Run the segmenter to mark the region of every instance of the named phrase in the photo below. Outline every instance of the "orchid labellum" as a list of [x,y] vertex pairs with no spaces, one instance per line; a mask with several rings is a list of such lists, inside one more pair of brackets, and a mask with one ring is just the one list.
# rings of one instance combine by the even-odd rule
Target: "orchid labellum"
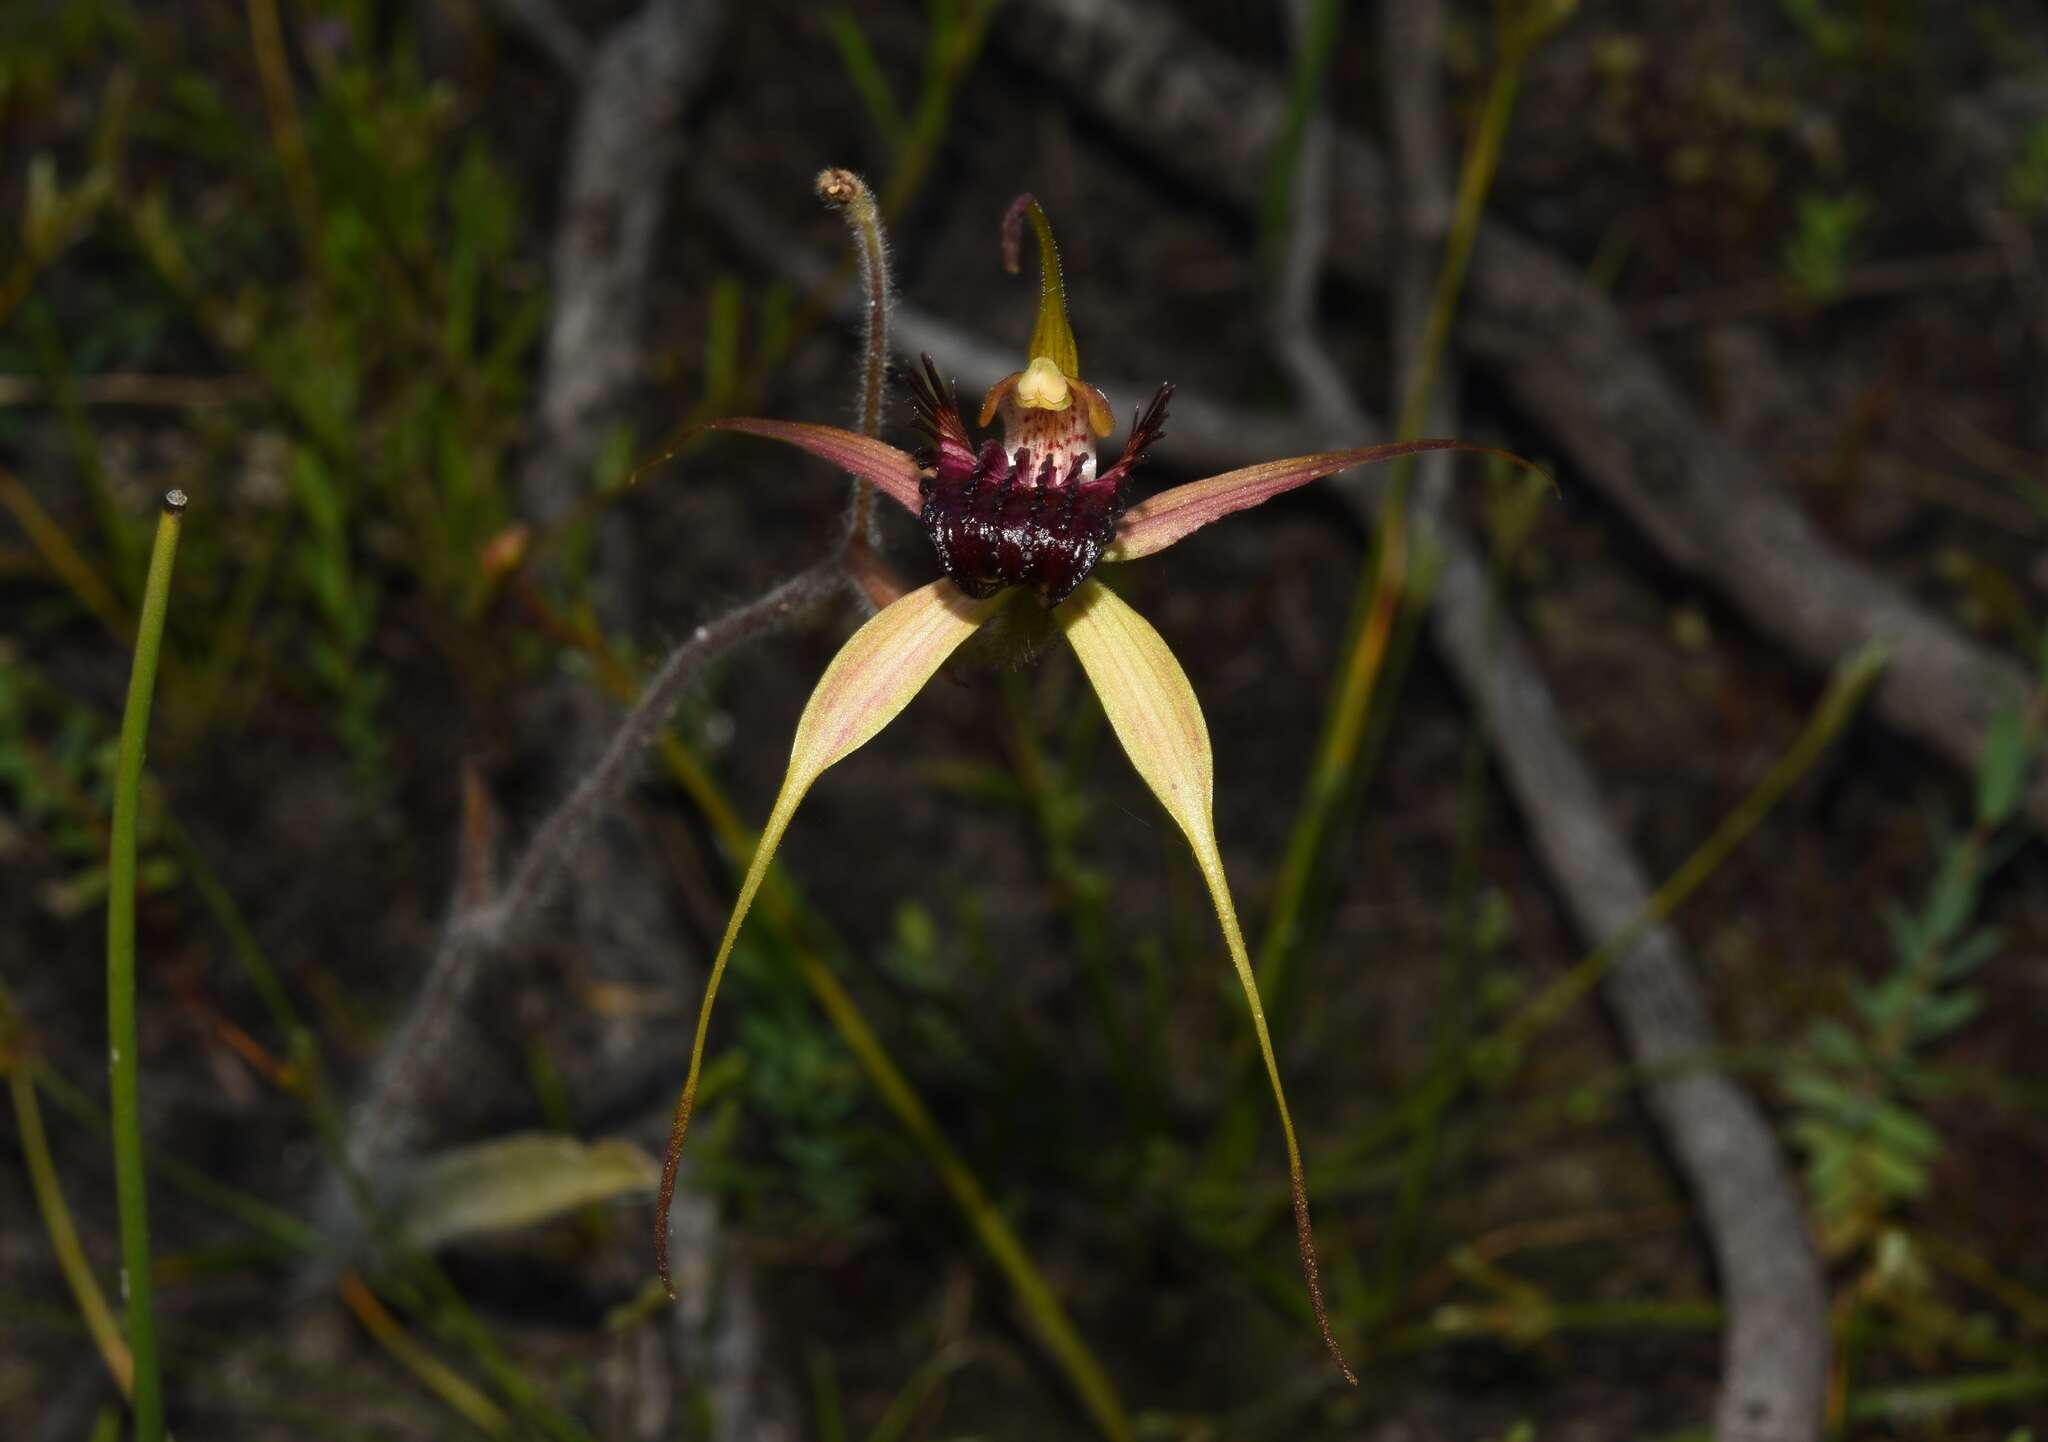
[[1004,260],[1014,273],[1024,221],[1035,230],[1041,265],[1041,303],[1025,366],[988,390],[978,422],[1000,421],[1001,437],[974,442],[954,396],[929,358],[909,381],[916,422],[928,445],[916,456],[865,435],[829,426],[756,418],[727,418],[706,426],[786,441],[865,481],[920,518],[946,575],[889,603],[860,628],[831,662],[799,720],[789,769],[759,839],[710,973],[667,1152],[656,1231],[657,1260],[667,1281],[667,1212],[699,1082],[712,1003],[741,928],[798,804],[825,771],[871,739],[904,709],[954,652],[1005,604],[1041,604],[1077,655],[1126,754],[1191,845],[1244,994],[1285,1137],[1301,1260],[1314,1310],[1338,1366],[1352,1379],[1328,1326],[1318,1279],[1301,1157],[1262,1007],[1219,852],[1213,818],[1212,751],[1204,717],[1189,680],[1156,629],[1091,574],[1099,562],[1121,563],[1153,555],[1215,520],[1351,467],[1427,450],[1480,448],[1442,439],[1383,444],[1275,460],[1176,487],[1127,506],[1126,482],[1164,427],[1172,386],[1164,386],[1134,421],[1115,463],[1101,468],[1094,447],[1114,426],[1107,398],[1082,379],[1054,240],[1044,212],[1028,194],[1013,204],[1004,223]]

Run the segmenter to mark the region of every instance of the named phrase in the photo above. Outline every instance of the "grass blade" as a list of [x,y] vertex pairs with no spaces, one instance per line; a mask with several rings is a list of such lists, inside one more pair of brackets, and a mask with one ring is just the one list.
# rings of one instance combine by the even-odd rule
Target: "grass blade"
[[109,864],[108,931],[108,1012],[114,1157],[130,1350],[134,1369],[133,1411],[136,1442],[162,1442],[165,1426],[153,1312],[144,1156],[141,1132],[136,1004],[135,921],[137,822],[146,737],[171,579],[187,496],[174,489],[165,495],[147,576],[118,751]]

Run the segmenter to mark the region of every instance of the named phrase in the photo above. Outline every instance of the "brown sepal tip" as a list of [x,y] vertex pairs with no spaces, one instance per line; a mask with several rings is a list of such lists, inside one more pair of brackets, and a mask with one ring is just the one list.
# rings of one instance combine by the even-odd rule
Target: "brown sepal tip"
[[1015,198],[1006,213],[1002,225],[1002,257],[1006,273],[1018,274],[1021,262],[1021,229],[1025,216],[1037,203],[1032,192],[1023,192]]

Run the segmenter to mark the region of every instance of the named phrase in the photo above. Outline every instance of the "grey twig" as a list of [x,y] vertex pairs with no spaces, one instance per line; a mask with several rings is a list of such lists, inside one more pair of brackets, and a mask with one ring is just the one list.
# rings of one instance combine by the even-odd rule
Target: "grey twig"
[[[488,1092],[491,1026],[479,1018],[482,978],[492,976],[502,997],[514,959],[529,953],[558,899],[585,967],[671,980],[686,949],[667,910],[660,868],[647,844],[591,843],[636,777],[649,744],[709,663],[843,589],[840,553],[695,629],[661,664],[623,719],[615,721],[578,688],[566,695],[574,720],[551,729],[545,764],[559,776],[590,752],[596,757],[534,834],[503,888],[492,893],[478,877],[466,889],[473,904],[456,906],[419,991],[375,1063],[350,1127],[346,1176],[331,1177],[322,1211],[344,1249],[363,1233],[347,1182],[358,1175],[385,1186],[399,1165]],[[663,181],[677,154],[682,111],[705,72],[724,0],[650,0],[616,28],[584,65],[558,44],[550,47],[566,67],[585,77],[566,166],[563,210],[554,253],[554,298],[538,391],[536,437],[518,480],[528,516],[545,522],[565,516],[580,502],[601,443],[645,373],[641,328],[662,214]],[[709,1379],[717,1401],[717,1436],[769,1436],[781,1399],[744,1262],[726,1257],[717,1314],[679,1308],[676,1327],[688,1333],[680,1352],[663,1354],[685,1378]],[[588,1073],[584,1093],[596,1099],[641,1085],[645,1046],[614,1020],[597,1046],[565,1048],[565,1060]],[[683,1269],[702,1274],[709,1294],[718,1234],[716,1207],[688,1208],[695,1222],[677,1250]],[[624,609],[632,539],[614,527],[600,538],[615,606]],[[666,1434],[675,1422],[657,1405],[637,1434]],[[517,11],[558,18],[541,0],[506,0]],[[683,1392],[645,1385],[636,1392],[644,1400]]]
[[[1329,170],[1332,129],[1326,110],[1318,105],[1306,120],[1295,157],[1287,227],[1274,300],[1270,313],[1273,345],[1310,414],[1349,420],[1350,392],[1321,343],[1315,304],[1322,278],[1329,235]],[[1296,52],[1308,43],[1314,0],[1286,0],[1287,23]]]
[[848,575],[837,552],[757,598],[697,627],[690,638],[672,651],[613,732],[602,753],[561,804],[540,824],[501,892],[491,903],[459,915],[449,924],[420,991],[386,1047],[350,1133],[359,1168],[404,1149],[406,1139],[400,1117],[418,1106],[417,1066],[441,1054],[485,963],[517,943],[553,900],[597,822],[612,811],[640,773],[649,746],[708,665],[734,649],[777,628],[846,588]]
[[[1970,641],[1892,584],[1821,537],[1755,458],[1743,453],[1689,403],[1613,302],[1567,262],[1494,221],[1479,235],[1457,334],[1464,347],[1503,380],[1511,397],[1563,445],[1582,473],[1633,519],[1674,564],[1712,584],[1764,634],[1823,672],[1873,640],[1887,644],[1892,660],[1876,698],[1882,716],[1966,770],[1974,768],[1990,719],[2001,704],[2030,690],[2022,667]],[[1194,35],[1172,12],[1143,0],[1017,0],[1004,11],[1019,60],[1049,71],[1074,99],[1162,168],[1247,210],[1256,207],[1264,157],[1285,126],[1286,97],[1270,77]],[[1386,163],[1368,140],[1339,128],[1331,160],[1332,225],[1345,238],[1332,267],[1359,284],[1379,287],[1392,256],[1395,206]],[[2032,784],[2027,807],[2036,827],[2048,827],[2048,773]]]
[[570,79],[580,84],[589,71],[593,58],[591,45],[551,0],[496,0],[497,8],[553,62]]
[[[1650,1086],[1649,1104],[1695,1195],[1715,1254],[1727,1312],[1717,1442],[1809,1442],[1821,1425],[1827,1334],[1824,1290],[1798,1198],[1768,1127],[1750,1099],[1722,1072],[1702,1067]],[[1565,730],[1533,654],[1515,626],[1498,614],[1487,565],[1448,505],[1448,474],[1425,475],[1414,508],[1416,526],[1442,561],[1431,599],[1433,636],[1479,712],[1502,770],[1532,830],[1540,857],[1589,939],[1602,940],[1634,922],[1648,903],[1652,889]],[[1393,301],[1396,396],[1406,395],[1422,359],[1415,351],[1431,302],[1451,188],[1434,62],[1441,25],[1440,0],[1406,0],[1382,9],[1383,80],[1408,208],[1406,230],[1394,243]],[[1652,1071],[1679,1059],[1713,1054],[1714,1036],[1691,966],[1671,928],[1658,926],[1633,947],[1602,983],[1633,1059]],[[1365,424],[1344,381],[1312,338],[1297,336],[1280,353],[1306,397],[1350,426]],[[1289,248],[1290,275],[1279,296],[1280,327],[1313,329],[1304,296],[1313,292],[1319,247],[1313,229]],[[1454,427],[1455,375],[1440,373],[1430,428]],[[1297,178],[1298,228],[1318,199],[1313,178]],[[1373,522],[1376,503],[1347,487],[1365,525]]]
[[553,297],[538,393],[537,440],[522,469],[518,488],[530,519],[553,522],[580,505],[606,429],[616,421],[645,371],[641,323],[663,215],[664,181],[680,155],[683,110],[709,70],[713,40],[726,10],[725,0],[653,0],[606,38],[589,64],[568,146],[560,217],[551,262]]
[[[1769,1127],[1750,1097],[1725,1073],[1710,1066],[1669,1074],[1680,1058],[1714,1055],[1716,1039],[1691,963],[1673,929],[1659,925],[1625,953],[1601,984],[1634,1062],[1664,1079],[1649,1086],[1646,1100],[1695,1198],[1715,1258],[1725,1310],[1722,1375],[1715,1422],[1716,1442],[1812,1442],[1822,1427],[1829,1336],[1825,1287],[1800,1198]],[[1476,706],[1550,875],[1565,895],[1583,935],[1595,943],[1617,935],[1643,914],[1651,884],[1567,733],[1527,642],[1499,616],[1489,570],[1453,517],[1445,474],[1418,495],[1418,523],[1447,560],[1434,595],[1433,636]],[[1394,313],[1416,335],[1430,304],[1431,260],[1452,192],[1436,59],[1440,51],[1442,0],[1414,0],[1383,10],[1381,55],[1401,193],[1410,199],[1411,223],[1396,249]],[[1451,376],[1437,389],[1448,416]],[[1396,369],[1408,374],[1415,359],[1408,355]]]
[[[674,132],[686,97],[705,70],[707,46],[722,6],[702,0],[651,0],[645,9],[615,29],[592,60],[570,145],[563,215],[554,257],[555,293],[539,388],[537,437],[520,475],[520,493],[530,515],[551,521],[576,505],[604,435],[642,375],[639,326],[660,209],[661,178],[675,153]],[[810,572],[698,630],[668,660],[591,769],[539,831],[492,903],[453,916],[417,995],[374,1065],[349,1131],[349,1162],[361,1175],[376,1175],[414,1144],[421,1123],[443,1100],[442,1079],[461,1074],[460,1050],[450,1046],[479,972],[536,917],[591,830],[592,819],[617,799],[636,773],[639,755],[705,662],[787,618],[818,586]],[[338,1220],[348,1212],[339,1184],[330,1187],[328,1213]]]

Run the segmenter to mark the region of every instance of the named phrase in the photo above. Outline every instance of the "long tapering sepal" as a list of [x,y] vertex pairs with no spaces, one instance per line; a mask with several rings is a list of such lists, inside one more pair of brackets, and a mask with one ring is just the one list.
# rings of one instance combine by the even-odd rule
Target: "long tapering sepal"
[[916,515],[920,507],[918,467],[910,454],[870,436],[832,426],[752,417],[728,417],[691,427],[663,451],[640,464],[629,479],[635,483],[650,470],[673,457],[705,431],[733,431],[785,442],[826,460],[843,471],[869,483]]
[[998,602],[967,599],[950,581],[940,580],[907,594],[872,617],[834,657],[812,695],[798,725],[788,772],[757,844],[705,987],[684,1086],[676,1107],[660,1183],[655,1230],[656,1261],[663,1282],[673,1296],[668,1259],[668,1220],[680,1160],[696,1096],[713,1004],[738,935],[779,844],[801,800],[822,773],[873,738],[906,707],[952,653],[992,614]]
[[1181,485],[1154,495],[1126,511],[1115,541],[1102,559],[1113,562],[1132,560],[1155,553],[1222,517],[1260,504],[1317,479],[1402,456],[1446,449],[1499,456],[1540,474],[1540,468],[1507,451],[1447,439],[1422,439],[1279,459]]
[[1347,1382],[1357,1382],[1330,1329],[1321,1290],[1308,1208],[1304,1169],[1251,964],[1234,909],[1214,832],[1212,751],[1203,713],[1183,670],[1155,629],[1099,581],[1090,579],[1053,615],[1073,646],[1115,732],[1138,773],[1185,834],[1207,886],[1227,946],[1245,994],[1255,1034],[1268,1074],[1287,1150],[1299,1250],[1311,1302],[1326,1345]]

